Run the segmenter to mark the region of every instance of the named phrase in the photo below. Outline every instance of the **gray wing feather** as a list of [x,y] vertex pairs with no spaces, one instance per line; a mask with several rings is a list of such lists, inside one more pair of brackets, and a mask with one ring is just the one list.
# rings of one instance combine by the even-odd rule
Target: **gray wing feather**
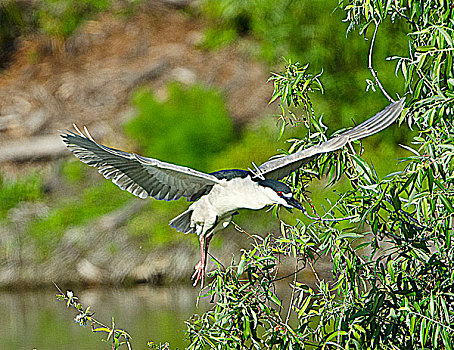
[[294,171],[298,169],[303,165],[314,159],[317,155],[337,150],[341,148],[348,143],[374,134],[384,129],[394,122],[401,113],[404,105],[404,98],[399,101],[391,104],[383,110],[364,122],[334,137],[319,145],[313,146],[290,155],[268,161],[264,163],[257,168],[256,176],[263,176],[270,179],[279,180],[289,175]]
[[209,192],[213,185],[222,182],[214,176],[197,171],[193,169],[164,162],[154,159],[132,154],[105,146],[94,141],[86,129],[87,136],[75,126],[77,133],[68,131],[61,136],[68,149],[83,162],[90,166],[98,168],[98,172],[121,188],[130,192],[134,195],[143,198],[151,196],[157,199],[176,200],[183,196],[192,201],[197,199],[202,195]]

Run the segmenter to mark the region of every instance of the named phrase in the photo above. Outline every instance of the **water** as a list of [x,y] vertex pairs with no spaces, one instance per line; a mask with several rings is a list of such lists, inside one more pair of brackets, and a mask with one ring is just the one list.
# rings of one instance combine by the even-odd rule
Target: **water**
[[[197,308],[196,302],[199,289],[189,287],[181,288],[155,288],[143,285],[128,289],[97,289],[75,290],[75,294],[84,307],[91,306],[91,310],[95,312],[94,317],[106,324],[110,324],[111,316],[115,318],[116,327],[128,331],[132,337],[132,346],[134,350],[147,349],[146,343],[151,340],[155,342],[169,342],[172,349],[183,349],[186,344],[184,340],[186,327],[184,323],[192,314],[204,312],[209,306],[207,301],[202,300]],[[76,314],[75,310],[66,308],[64,302],[56,300],[54,290],[45,290],[43,291],[17,292],[0,292],[0,349],[8,350],[25,349],[29,350],[36,349],[56,350],[75,349],[109,349],[109,346],[100,340],[106,335],[92,333],[89,327],[85,328],[76,324],[73,319]]]
[[[187,344],[185,340],[186,320],[196,313],[202,314],[212,306],[207,298],[200,299],[198,307],[196,303],[200,289],[189,286],[179,287],[152,287],[148,285],[138,285],[132,288],[114,288],[103,287],[92,289],[77,288],[73,291],[84,307],[90,306],[95,318],[109,326],[112,317],[115,318],[116,328],[124,329],[133,337],[131,342],[133,350],[147,349],[147,341],[169,342],[172,349],[184,349]],[[100,340],[106,337],[105,333],[92,334],[90,327],[84,328],[74,322],[76,311],[55,298],[56,290],[48,289],[28,292],[0,291],[0,350],[23,350],[109,349],[112,348]],[[293,282],[291,277],[276,284],[277,293],[283,300],[285,314],[290,297],[289,283]],[[298,275],[300,280],[312,286],[315,282],[313,272],[304,269]],[[318,272],[324,278],[323,273],[329,271],[325,268]]]

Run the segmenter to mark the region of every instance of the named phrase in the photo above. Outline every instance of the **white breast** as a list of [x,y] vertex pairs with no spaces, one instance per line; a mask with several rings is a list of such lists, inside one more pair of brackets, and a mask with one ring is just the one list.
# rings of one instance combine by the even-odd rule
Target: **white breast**
[[192,224],[203,225],[207,228],[214,224],[218,220],[233,214],[238,209],[249,209],[256,210],[261,209],[268,205],[282,201],[276,193],[271,189],[266,187],[260,186],[249,177],[245,178],[237,178],[214,185],[211,191],[207,195],[203,196],[189,207],[193,212],[191,219]]
[[267,205],[275,203],[276,195],[272,189],[260,186],[249,177],[245,178],[239,178],[230,180],[214,186],[206,198],[217,212],[223,213],[236,210],[242,208],[257,210],[262,208]]

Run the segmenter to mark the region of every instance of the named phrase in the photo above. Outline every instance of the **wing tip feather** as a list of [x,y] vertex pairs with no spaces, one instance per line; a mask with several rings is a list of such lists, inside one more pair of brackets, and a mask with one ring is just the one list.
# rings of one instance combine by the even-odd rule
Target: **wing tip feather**
[[[258,168],[260,175],[272,179],[278,180],[287,176],[294,171],[292,164],[303,161],[304,159],[314,157],[316,154],[334,151],[342,147],[348,142],[354,141],[377,133],[390,126],[399,116],[402,112],[405,104],[405,96],[399,100],[391,103],[382,110],[362,123],[353,128],[348,130],[329,139],[320,145],[316,145],[293,154],[270,160],[264,163]],[[294,155],[300,152],[307,153],[307,157],[297,157]],[[285,159],[289,160],[288,156],[294,158],[291,162],[285,163]],[[287,166],[289,170],[288,173],[285,171]],[[332,146],[326,149],[328,145]],[[259,173],[254,175],[258,177]],[[341,138],[345,138],[344,142]],[[325,145],[325,150],[322,146]],[[276,166],[273,167],[274,162]]]

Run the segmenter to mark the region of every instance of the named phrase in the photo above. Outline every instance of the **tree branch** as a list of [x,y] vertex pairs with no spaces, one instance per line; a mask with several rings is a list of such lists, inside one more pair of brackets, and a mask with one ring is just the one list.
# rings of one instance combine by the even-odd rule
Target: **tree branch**
[[376,71],[373,69],[372,62],[373,49],[377,32],[379,25],[380,22],[375,22],[375,29],[371,40],[369,53],[368,60],[368,69],[369,69],[377,84],[381,91],[384,95],[391,103],[395,102],[391,97],[386,91],[381,83],[378,78]]

